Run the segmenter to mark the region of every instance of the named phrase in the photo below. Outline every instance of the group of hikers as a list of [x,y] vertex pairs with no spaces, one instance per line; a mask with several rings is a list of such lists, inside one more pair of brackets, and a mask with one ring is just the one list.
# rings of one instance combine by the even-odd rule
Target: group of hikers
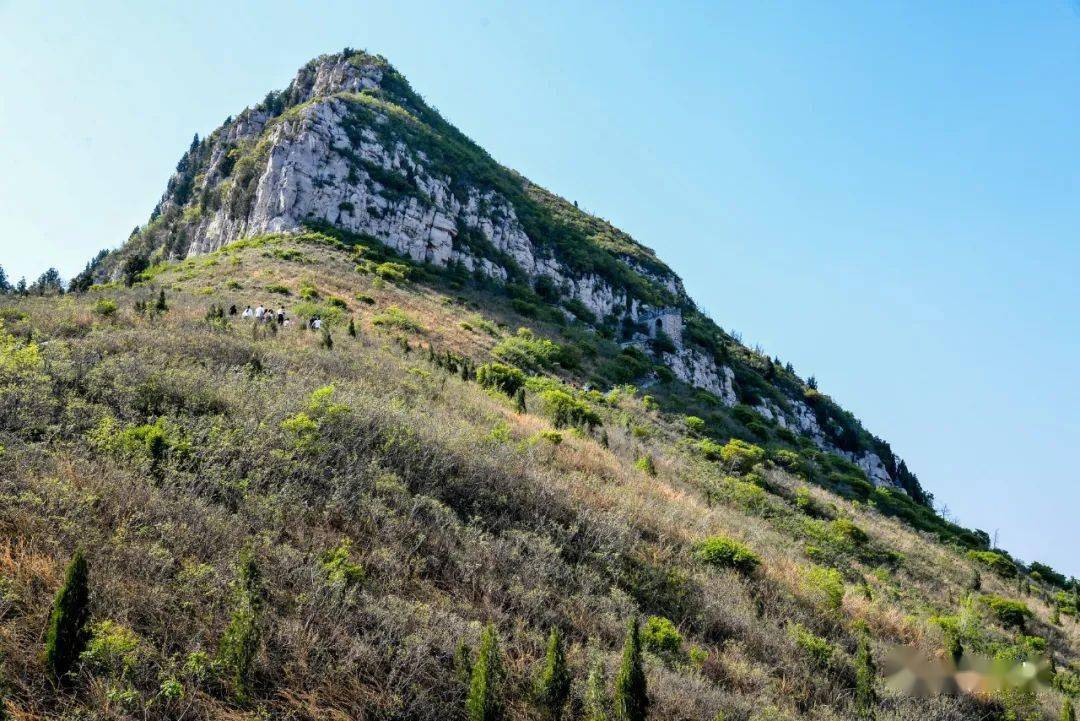
[[[287,316],[284,307],[279,307],[275,313],[272,307],[266,307],[259,305],[254,309],[248,304],[240,316],[244,319],[251,319],[257,323],[276,323],[280,327],[288,327],[292,324],[292,320]],[[315,330],[319,330],[322,326],[322,320],[319,316],[314,316],[308,320],[308,328]]]

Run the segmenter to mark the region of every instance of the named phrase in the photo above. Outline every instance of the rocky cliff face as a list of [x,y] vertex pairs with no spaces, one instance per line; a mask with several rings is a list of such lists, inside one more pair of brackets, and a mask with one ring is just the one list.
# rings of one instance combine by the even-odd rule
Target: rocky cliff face
[[[148,262],[210,252],[240,238],[325,225],[374,239],[415,261],[460,269],[496,280],[535,283],[542,278],[564,298],[580,304],[598,321],[608,319],[638,327],[625,344],[645,346],[662,334],[671,345],[659,355],[674,375],[688,384],[710,392],[729,408],[740,402],[734,369],[709,349],[684,340],[682,310],[697,312],[677,276],[629,236],[541,189],[499,165],[434,112],[383,59],[361,52],[319,57],[301,69],[289,87],[230,120],[205,140],[195,142],[180,163],[150,222],[101,272],[120,273],[120,256],[142,253]],[[821,448],[841,453],[862,467],[874,483],[900,486],[896,461],[866,449],[842,451],[803,399],[790,394],[756,402],[755,410],[778,425],[809,437]]]

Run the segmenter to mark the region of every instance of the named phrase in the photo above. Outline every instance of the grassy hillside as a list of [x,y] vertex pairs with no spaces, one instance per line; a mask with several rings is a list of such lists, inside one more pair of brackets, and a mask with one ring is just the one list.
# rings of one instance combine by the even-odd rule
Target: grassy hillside
[[[489,292],[314,233],[237,242],[212,255],[153,267],[132,287],[98,285],[82,295],[4,299],[0,345],[0,676],[7,712],[17,718],[465,719],[468,689],[485,688],[509,718],[548,718],[538,689],[552,628],[560,632],[571,683],[566,718],[615,718],[588,713],[614,710],[628,622],[639,619],[650,719],[900,719],[1055,718],[1065,692],[1080,692],[1080,639],[1075,592],[1059,588],[1049,570],[1018,568],[1006,555],[968,549],[964,532],[870,485],[842,461],[775,436],[753,439],[736,417],[725,427],[675,412],[679,387],[581,389],[610,372],[611,355],[579,328],[525,315]],[[1011,660],[1044,651],[1054,659],[1053,689],[912,699],[887,688],[882,677],[893,644],[908,644],[929,659],[958,650]],[[89,595],[87,635],[67,677],[56,681],[44,654],[54,599],[77,548],[86,555]],[[281,303],[296,322],[285,328],[254,324],[228,310]],[[481,640],[489,623],[498,639],[499,664],[478,684]],[[303,317],[325,318],[327,333],[304,330]]]

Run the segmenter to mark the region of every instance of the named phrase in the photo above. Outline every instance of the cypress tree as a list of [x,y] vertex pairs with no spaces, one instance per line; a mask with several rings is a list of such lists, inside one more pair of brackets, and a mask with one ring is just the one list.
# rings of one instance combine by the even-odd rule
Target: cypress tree
[[80,548],[75,553],[66,570],[64,582],[55,597],[46,635],[45,648],[46,665],[56,678],[62,679],[71,671],[83,650],[88,639],[87,623],[89,618],[89,569],[83,553]]
[[639,622],[635,616],[629,623],[620,669],[615,681],[615,718],[619,721],[642,721],[646,720],[649,704],[645,675],[642,665],[642,658]]
[[877,702],[876,693],[874,687],[876,668],[871,655],[868,633],[865,628],[861,630],[859,642],[855,657],[855,707],[863,718],[873,718],[873,709]]
[[351,337],[355,338],[357,335],[357,333],[354,322],[354,319],[350,317],[349,323],[347,329],[347,334]]
[[1076,721],[1073,705],[1070,697],[1066,696],[1063,702],[1061,712],[1060,721]]
[[328,327],[324,326],[321,331],[320,345],[324,348],[330,350],[333,348],[333,341]]
[[603,660],[598,654],[594,659],[587,679],[584,703],[584,721],[610,721],[605,669]]
[[237,603],[219,648],[219,658],[229,673],[238,700],[245,701],[249,698],[251,674],[261,641],[260,614],[262,603],[262,591],[261,576],[253,556],[248,551],[242,555],[237,587]]
[[978,569],[974,570],[970,586],[972,591],[980,591],[982,586],[981,575]]
[[467,721],[499,721],[502,717],[502,708],[499,696],[503,672],[501,663],[497,633],[493,624],[488,624],[483,633],[476,662],[473,667],[469,692],[466,704]]
[[165,296],[164,289],[160,289],[159,294],[157,300],[155,304],[155,310],[162,312],[167,311],[168,309]]
[[553,628],[550,632],[544,666],[537,681],[536,694],[538,705],[552,721],[561,721],[570,690],[571,676],[566,664],[562,640],[557,628]]
[[516,413],[523,414],[527,412],[525,394],[525,390],[523,387],[519,387],[515,393],[515,401]]

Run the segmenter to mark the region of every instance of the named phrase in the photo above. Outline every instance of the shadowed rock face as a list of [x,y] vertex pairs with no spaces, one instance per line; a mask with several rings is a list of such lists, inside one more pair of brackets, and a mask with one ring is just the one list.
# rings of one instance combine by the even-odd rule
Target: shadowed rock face
[[[442,267],[453,265],[498,281],[547,278],[563,298],[576,300],[597,318],[628,319],[648,329],[629,343],[647,349],[661,331],[675,346],[662,352],[661,359],[679,380],[713,394],[729,407],[738,403],[734,372],[710,353],[684,341],[682,308],[694,308],[678,277],[657,260],[647,266],[632,254],[606,250],[622,267],[656,291],[649,303],[632,289],[568,261],[566,250],[554,246],[521,221],[523,191],[536,187],[496,163],[425,104],[384,59],[364,53],[325,55],[303,66],[285,91],[274,93],[192,146],[179,165],[148,226],[121,251],[145,253],[151,261],[211,252],[235,240],[276,232],[299,231],[312,224],[330,226],[378,241],[415,261]],[[780,426],[805,435],[823,449],[840,453],[862,467],[876,485],[895,485],[895,459],[888,464],[873,452],[843,453],[831,443],[813,411],[797,397],[784,407],[766,400],[754,409]],[[560,212],[593,224],[604,224],[552,195]],[[619,230],[603,225],[630,249],[652,255]],[[120,271],[119,261],[110,264],[114,278]]]

